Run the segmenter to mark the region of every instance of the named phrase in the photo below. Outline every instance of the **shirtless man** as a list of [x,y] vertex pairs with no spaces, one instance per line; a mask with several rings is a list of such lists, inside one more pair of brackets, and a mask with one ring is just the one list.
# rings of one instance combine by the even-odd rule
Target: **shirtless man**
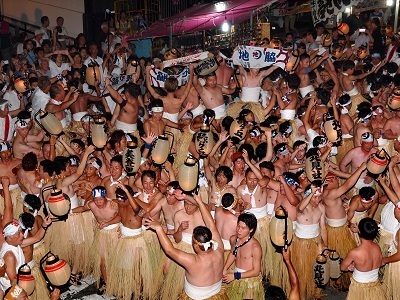
[[284,173],[289,171],[289,165],[291,160],[291,156],[290,152],[286,143],[278,143],[274,148],[274,152],[276,153],[277,159],[274,163],[275,173],[276,178]]
[[198,76],[194,73],[193,80],[193,85],[201,98],[206,108],[214,110],[216,116],[215,117],[216,120],[222,120],[226,115],[225,103],[224,101],[223,94],[231,94],[236,90],[233,88],[226,88],[221,86],[217,84],[217,79],[216,74],[213,72],[203,77],[205,83],[204,87],[200,84]]
[[342,262],[340,267],[341,271],[353,271],[353,281],[350,286],[348,295],[348,299],[356,299],[362,295],[368,295],[368,298],[373,299],[386,299],[384,292],[378,277],[379,270],[383,262],[381,250],[377,244],[374,241],[378,234],[378,226],[375,220],[371,218],[366,218],[360,221],[358,228],[360,233],[361,242],[360,246],[350,251],[346,257]]
[[230,251],[231,249],[230,238],[236,234],[236,228],[238,220],[237,214],[239,214],[239,210],[237,198],[235,198],[233,194],[229,193],[225,193],[222,197],[221,206],[216,208],[215,213],[215,221],[218,232],[220,233],[223,245],[225,251]]
[[28,194],[32,194],[39,195],[40,189],[40,178],[39,174],[37,170],[38,164],[37,156],[31,152],[25,155],[22,159],[21,166],[17,173],[17,177],[22,191],[20,196],[23,198]]
[[214,56],[217,61],[218,61],[219,65],[216,71],[215,71],[217,78],[217,84],[218,84],[224,87],[228,87],[234,72],[234,69],[228,65],[227,61],[232,55],[232,53],[228,53],[228,52],[232,52],[228,49],[221,49],[217,54],[216,52]]
[[107,196],[111,199],[116,199],[116,193],[115,195],[116,185],[119,183],[126,185],[128,184],[128,179],[125,172],[123,168],[122,160],[122,156],[118,155],[113,157],[110,161],[110,175],[102,179],[101,185],[104,186],[107,192]]
[[371,121],[372,113],[371,109],[367,108],[363,108],[359,110],[358,115],[359,122],[355,124],[351,132],[353,132],[352,133],[354,137],[354,146],[357,147],[361,145],[361,141],[363,133],[372,133]]
[[230,193],[234,196],[236,195],[236,191],[234,187],[229,184],[233,178],[233,173],[231,169],[226,166],[220,166],[215,172],[213,177],[209,166],[208,165],[208,158],[205,164],[205,175],[208,181],[211,182],[211,190],[209,200],[209,208],[212,215],[215,214],[216,208],[221,206],[221,201],[224,194]]
[[258,102],[260,96],[262,81],[265,77],[269,75],[275,70],[280,67],[276,66],[272,66],[267,69],[262,71],[258,68],[250,68],[249,72],[246,72],[245,68],[239,65],[239,71],[243,81],[242,88],[241,100],[245,102]]
[[28,123],[22,120],[18,120],[15,124],[15,134],[12,145],[13,145],[12,152],[13,152],[13,156],[16,158],[22,159],[25,154],[31,152],[35,153],[38,157],[42,157],[42,153],[39,148],[36,148],[28,144],[27,140],[29,135],[29,130]]
[[[180,126],[176,123],[173,122],[166,118],[163,118],[163,112],[164,108],[163,101],[158,99],[154,99],[151,104],[151,110],[152,112],[151,117],[144,122],[143,127],[146,136],[153,134],[157,136],[164,134],[165,127],[168,126],[172,128],[180,129]],[[188,110],[188,107],[180,112],[179,111],[178,120],[182,119],[183,114]]]
[[[227,294],[230,299],[264,299],[264,290],[262,284],[261,269],[262,255],[263,255],[260,243],[254,236],[257,226],[257,220],[253,214],[249,213],[243,213],[238,217],[237,221],[236,234],[230,237],[231,248],[234,249],[229,255],[226,260],[223,272],[223,281],[228,284],[227,289]],[[235,262],[235,268],[233,273],[228,271],[233,262]]]
[[119,114],[116,121],[116,128],[122,130],[126,133],[136,133],[137,129],[137,125],[139,106],[139,101],[138,99],[141,94],[140,87],[135,84],[127,84],[125,87],[123,97],[119,93],[119,92],[113,89],[109,78],[106,78],[106,87],[114,101],[118,104],[120,109]]
[[[298,90],[300,83],[300,77],[296,74],[289,74],[286,79],[286,82],[282,82],[284,90],[282,92],[280,89],[273,87],[273,92],[276,96],[277,102],[279,106],[282,119],[290,120],[294,120],[298,103]],[[286,83],[288,88],[286,90]]]
[[71,87],[66,94],[64,90],[60,83],[55,83],[51,85],[50,92],[50,101],[46,104],[45,111],[52,113],[60,120],[64,129],[68,125],[67,123],[66,114],[65,110],[70,107],[70,105],[76,101],[78,97],[78,93],[73,91],[75,91],[75,87]]
[[[300,282],[301,299],[307,299],[317,297],[320,292],[316,287],[315,283],[305,278],[312,278],[313,276],[312,264],[314,263],[316,255],[322,252],[322,250],[327,248],[327,233],[325,225],[325,208],[322,202],[322,187],[316,183],[312,183],[304,192],[304,197],[297,208],[297,223],[294,231],[293,250],[292,254],[293,264],[298,273],[299,277],[304,279]],[[307,249],[306,253],[303,249]]]
[[100,159],[96,157],[92,157],[88,159],[84,172],[83,176],[75,184],[74,189],[76,193],[85,203],[91,200],[92,195],[92,191],[95,186],[101,185],[102,180],[100,176],[100,170],[102,166],[102,163]]
[[384,135],[383,137],[386,139],[397,139],[400,135],[400,115],[397,113],[390,118],[389,118],[385,124],[383,129]]
[[233,166],[232,171],[233,169],[233,176],[231,182],[230,180],[231,184],[234,188],[237,188],[241,183],[245,177],[245,173],[246,167],[244,159],[241,152],[237,152],[232,155],[232,160]]
[[102,186],[98,186],[93,189],[93,201],[91,201],[85,206],[91,210],[96,220],[97,225],[100,229],[93,242],[93,248],[98,249],[93,256],[94,269],[93,276],[96,280],[100,280],[99,288],[97,294],[101,295],[104,294],[106,288],[107,276],[110,270],[111,253],[114,253],[118,238],[118,226],[121,220],[117,203],[113,201],[108,201],[107,198],[106,189]]
[[[351,175],[362,165],[362,163],[367,161],[371,155],[376,152],[376,148],[373,147],[373,135],[370,133],[363,133],[361,141],[361,146],[351,149],[345,156],[342,160],[339,166],[341,172],[348,173],[348,166],[350,163],[351,169]],[[374,183],[371,178],[368,176],[366,170],[360,177],[355,186],[356,189],[359,189],[364,186],[372,186]]]
[[[159,190],[156,186],[156,173],[151,170],[146,170],[142,172],[141,179],[142,186],[143,188],[141,192],[137,197],[141,201],[148,204],[154,204],[153,209],[157,203],[163,199],[165,200],[164,196]],[[148,214],[155,220],[160,221],[161,210],[156,211],[152,211]]]
[[[191,110],[193,117],[196,117],[202,114],[205,109],[205,107],[202,103],[199,96],[198,92],[196,90],[192,84],[190,91],[183,103],[184,108],[185,107],[190,103],[192,107]],[[182,98],[184,94],[186,89],[186,85],[181,87],[180,87],[176,90],[174,95],[178,98]]]
[[146,66],[146,74],[147,78],[146,82],[146,86],[152,96],[156,99],[162,100],[164,105],[163,118],[170,120],[171,122],[178,123],[179,119],[178,116],[182,105],[184,101],[188,95],[190,91],[191,85],[191,79],[193,72],[193,67],[191,64],[190,69],[190,74],[189,81],[185,88],[184,92],[180,98],[176,98],[174,94],[178,87],[178,81],[176,78],[172,77],[167,78],[166,83],[165,81],[164,87],[167,93],[165,97],[158,94],[151,85],[150,79],[151,75],[150,76],[151,66]]
[[322,64],[324,60],[325,60],[330,57],[329,56],[328,52],[325,52],[320,59],[315,62],[311,65],[310,64],[310,56],[306,53],[301,55],[300,57],[300,61],[298,66],[296,69],[296,73],[300,78],[300,84],[299,88],[302,98],[305,98],[310,92],[314,91],[314,87],[311,83],[308,73],[309,73],[315,69],[320,65]]
[[[218,299],[226,299],[225,293],[221,291],[224,261],[223,254],[222,242],[220,236],[213,220],[206,206],[199,196],[194,196],[195,202],[198,206],[197,210],[201,210],[196,212],[200,215],[201,223],[207,226],[201,225],[194,227],[191,226],[197,225],[189,222],[190,230],[188,233],[191,237],[190,243],[193,243],[193,247],[194,253],[187,253],[174,247],[172,243],[168,238],[159,223],[149,220],[145,223],[156,231],[162,247],[169,256],[183,267],[185,271],[185,292],[188,297],[194,299],[199,299],[203,298],[212,299],[215,294]],[[185,208],[187,201],[185,199]],[[180,216],[176,217],[180,220]],[[179,211],[177,215],[180,215]]]

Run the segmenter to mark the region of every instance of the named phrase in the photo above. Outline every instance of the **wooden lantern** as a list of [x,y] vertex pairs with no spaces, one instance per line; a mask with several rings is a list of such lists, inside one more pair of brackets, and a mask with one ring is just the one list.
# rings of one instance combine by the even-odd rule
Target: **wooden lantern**
[[141,154],[140,149],[135,142],[128,142],[127,147],[124,149],[123,154],[123,166],[128,175],[131,175],[135,173],[139,170],[141,159]]
[[388,101],[388,105],[391,109],[396,110],[400,108],[400,87],[396,87],[396,89],[395,87],[391,96],[390,94]]
[[342,273],[340,269],[340,265],[343,259],[340,256],[338,252],[334,250],[335,251],[331,251],[329,255],[328,261],[330,272],[330,277],[332,280],[336,280],[340,277]]
[[[63,134],[63,127],[61,122],[54,114],[39,110],[35,115],[35,120],[39,125],[47,134],[52,135],[59,136]],[[40,113],[39,121],[37,118],[38,113],[39,115]]]
[[236,120],[235,118],[235,120],[231,123],[229,132],[233,143],[236,144],[237,144],[245,138],[247,132],[247,128],[245,122]]
[[59,189],[54,189],[51,193],[47,201],[49,210],[51,214],[57,217],[63,217],[67,215],[70,211],[70,206],[71,206],[69,197],[65,194]]
[[96,148],[100,149],[104,148],[107,143],[107,137],[106,130],[105,121],[98,119],[99,120],[95,120],[94,124],[91,129],[91,137],[93,145],[97,147]]
[[170,142],[167,134],[166,134],[158,136],[155,142],[151,155],[154,163],[160,165],[162,165],[167,159],[171,149],[173,142],[171,144]]
[[41,259],[40,264],[41,270],[43,271],[46,278],[50,283],[51,285],[56,286],[63,286],[69,281],[71,273],[71,269],[69,265],[65,260],[60,259],[55,255],[49,252]]
[[210,127],[207,125],[203,125],[200,130],[196,133],[195,138],[195,146],[196,150],[200,155],[203,158],[208,156],[212,150],[214,146],[214,140],[212,132],[210,131]]
[[374,174],[378,175],[384,172],[388,165],[390,161],[390,157],[387,152],[383,149],[381,149],[381,150],[371,155],[371,156],[368,160],[366,166],[367,170],[372,174]]
[[192,157],[188,157],[182,166],[179,168],[178,175],[179,186],[181,187],[183,191],[188,191],[186,192],[192,191],[197,187],[199,175],[199,166],[198,161],[196,158]]
[[332,116],[327,116],[327,114],[324,114],[324,122],[323,124],[325,133],[329,141],[333,143],[337,146],[341,144],[342,142],[342,132],[340,122],[337,120]]
[[34,292],[35,286],[35,279],[33,275],[32,274],[30,266],[28,264],[24,264],[18,269],[18,273],[15,277],[17,281],[17,284],[26,291],[27,295],[29,296]]
[[349,33],[350,29],[348,25],[349,24],[343,23],[338,23],[337,26],[339,34],[343,35],[347,35]]
[[314,277],[314,281],[318,288],[319,287],[323,287],[329,282],[330,276],[330,272],[329,265],[327,262],[327,257],[323,254],[319,254],[317,257],[316,261],[313,266]]
[[284,207],[280,206],[275,212],[275,216],[271,218],[269,229],[270,229],[270,237],[273,244],[278,247],[283,247],[287,248],[287,246],[291,243],[293,236],[293,225],[292,221],[289,217]]
[[307,177],[310,182],[312,182],[316,180],[320,180],[322,181],[324,180],[325,172],[325,166],[321,159],[320,160],[320,155],[318,149],[319,148],[310,148],[306,153],[306,158],[305,169]]

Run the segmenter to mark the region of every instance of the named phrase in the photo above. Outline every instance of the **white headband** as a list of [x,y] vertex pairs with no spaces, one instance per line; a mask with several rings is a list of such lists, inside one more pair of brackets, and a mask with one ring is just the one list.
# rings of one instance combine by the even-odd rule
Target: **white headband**
[[15,123],[16,129],[20,129],[25,128],[29,125],[28,124],[24,119],[18,119]]
[[382,108],[380,107],[378,107],[371,113],[375,116],[379,115],[377,114],[382,114],[383,112]]
[[12,236],[17,233],[20,229],[21,228],[19,223],[14,221],[6,226],[3,230],[3,235],[4,237],[8,237]]
[[24,231],[24,238],[27,238],[28,232],[32,230],[32,227],[25,227],[21,218],[21,216],[18,221],[21,227]]
[[352,103],[352,101],[350,98],[349,101],[343,104],[340,104],[338,101],[336,104],[342,107],[346,106]]
[[222,208],[229,211],[234,215],[236,215],[236,211],[233,209],[236,205],[238,201],[238,200],[239,199],[235,198],[233,203],[228,207],[221,206],[224,207]]
[[371,133],[367,132],[363,134],[362,135],[361,140],[364,142],[373,142],[373,135]]
[[151,111],[152,109],[152,112],[163,112],[163,107],[152,107]]
[[98,171],[100,168],[99,164],[95,161],[88,161],[87,165],[88,164],[89,166],[89,164],[96,168]]

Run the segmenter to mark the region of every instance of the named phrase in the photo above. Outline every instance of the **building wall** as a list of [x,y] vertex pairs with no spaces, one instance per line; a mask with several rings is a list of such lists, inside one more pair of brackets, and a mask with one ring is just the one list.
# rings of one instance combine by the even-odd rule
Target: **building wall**
[[42,16],[48,16],[50,20],[50,28],[56,26],[56,18],[60,16],[64,18],[64,25],[67,29],[69,35],[74,37],[83,31],[83,26],[84,0],[5,0],[3,3],[3,9],[2,11],[5,16],[12,18],[31,24],[39,26],[41,25],[40,20]]

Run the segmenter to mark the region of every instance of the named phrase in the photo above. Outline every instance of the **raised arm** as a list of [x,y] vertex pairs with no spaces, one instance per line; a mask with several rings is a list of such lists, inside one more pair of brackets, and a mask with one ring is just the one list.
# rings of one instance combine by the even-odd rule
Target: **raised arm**
[[283,258],[288,270],[289,279],[291,287],[291,290],[288,297],[289,300],[300,300],[300,285],[298,277],[295,269],[291,261],[289,249],[285,250],[283,248],[282,253]]
[[106,78],[105,80],[106,88],[110,94],[111,98],[116,102],[119,104],[123,103],[124,101],[124,100],[118,92],[111,86],[111,82],[109,78]]
[[9,189],[10,182],[10,178],[8,177],[1,177],[1,182],[3,187],[4,201],[4,208],[3,217],[1,221],[2,229],[8,223],[13,221],[13,208],[12,201]]
[[77,172],[63,179],[62,183],[62,187],[66,188],[67,187],[73,184],[75,181],[79,179],[79,178],[83,173],[85,169],[87,160],[89,155],[95,150],[95,146],[91,145],[89,146],[88,146],[82,156],[82,158],[81,162],[78,167]]
[[151,66],[147,66],[146,69],[146,77],[145,82],[146,80],[146,86],[152,97],[156,99],[160,99],[160,96],[151,85],[151,79],[150,81],[151,75],[150,76]]

